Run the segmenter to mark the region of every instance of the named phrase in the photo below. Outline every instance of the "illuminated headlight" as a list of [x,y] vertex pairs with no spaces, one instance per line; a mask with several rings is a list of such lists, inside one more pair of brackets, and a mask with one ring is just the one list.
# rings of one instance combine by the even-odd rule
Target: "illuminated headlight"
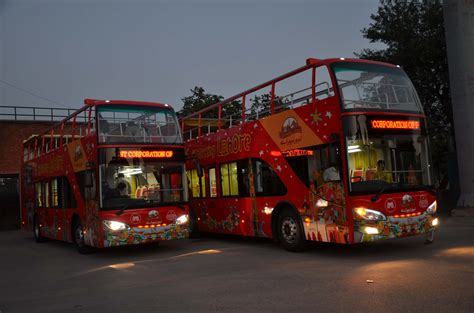
[[182,215],[176,219],[176,224],[181,225],[185,224],[187,223],[189,218],[188,219],[188,215]]
[[438,226],[439,224],[439,220],[440,219],[436,218],[432,220],[431,223],[432,226]]
[[377,228],[373,227],[365,227],[364,230],[367,234],[378,234],[379,232],[379,230]]
[[121,222],[105,220],[104,219],[103,223],[105,227],[113,231],[118,231],[127,229],[130,227],[126,224]]
[[320,198],[321,199],[318,199],[316,203],[316,207],[327,207],[328,205],[328,201]]
[[430,214],[435,213],[436,213],[437,209],[437,201],[435,201],[427,208],[426,212]]
[[355,208],[354,211],[356,215],[366,220],[371,221],[382,221],[386,220],[386,216],[380,212],[373,210],[360,207],[359,208]]

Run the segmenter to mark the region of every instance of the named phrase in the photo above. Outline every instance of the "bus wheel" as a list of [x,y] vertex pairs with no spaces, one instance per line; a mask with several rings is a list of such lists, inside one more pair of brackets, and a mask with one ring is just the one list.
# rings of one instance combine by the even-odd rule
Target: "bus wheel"
[[39,221],[37,216],[34,217],[33,226],[33,230],[34,238],[37,243],[41,243],[46,241],[45,236],[44,238],[41,234],[41,229]]
[[285,209],[278,215],[278,222],[277,226],[278,234],[279,241],[286,250],[294,252],[300,252],[304,250],[306,245],[305,239],[303,235],[303,230],[297,214],[293,210],[289,209]]
[[84,237],[84,233],[81,221],[79,220],[78,219],[74,225],[73,231],[74,237],[73,236],[74,243],[76,247],[80,254],[88,254],[93,252],[93,251],[92,247],[86,245],[85,242]]

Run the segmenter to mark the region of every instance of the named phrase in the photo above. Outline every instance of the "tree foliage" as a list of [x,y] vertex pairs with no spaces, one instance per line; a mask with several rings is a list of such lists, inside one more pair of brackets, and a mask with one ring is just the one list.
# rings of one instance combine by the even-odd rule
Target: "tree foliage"
[[381,50],[365,49],[355,55],[361,58],[386,62],[400,65],[411,79],[416,89],[428,120],[428,126],[432,141],[433,159],[439,180],[447,174],[447,156],[453,132],[453,119],[450,95],[447,57],[442,2],[438,0],[427,1],[417,0],[380,0],[378,11],[370,17],[372,21],[368,27],[362,30],[363,36],[373,42],[379,42],[385,44],[386,48]]
[[386,49],[379,50],[365,49],[356,55],[361,58],[382,61],[401,65],[411,79],[418,93],[428,119],[430,129],[437,132],[441,131],[452,132],[452,112],[449,87],[448,66],[447,58],[442,4],[440,0],[430,1],[419,1],[381,0],[377,13],[371,15],[372,23],[362,30],[363,36],[373,42],[380,42],[386,45]]
[[[222,101],[225,98],[223,96],[206,93],[203,87],[196,86],[191,90],[191,95],[186,97],[182,98],[183,104],[182,110],[178,112],[178,117],[184,117],[218,103]],[[234,119],[240,114],[241,110],[241,101],[235,100],[222,106],[222,117],[228,117],[232,115]],[[202,118],[218,118],[218,112],[217,108],[203,113]]]

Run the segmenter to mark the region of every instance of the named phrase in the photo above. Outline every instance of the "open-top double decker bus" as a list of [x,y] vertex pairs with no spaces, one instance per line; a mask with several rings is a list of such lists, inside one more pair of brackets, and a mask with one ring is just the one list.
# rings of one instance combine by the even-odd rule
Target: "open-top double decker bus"
[[[290,251],[302,250],[306,241],[316,241],[349,244],[427,233],[429,242],[433,240],[434,231],[439,222],[436,216],[437,205],[435,195],[431,188],[432,180],[426,121],[421,105],[411,81],[399,66],[365,60],[337,58],[324,60],[308,59],[307,65],[183,118],[181,122],[184,133],[190,194],[190,205],[200,231],[274,238]],[[225,111],[235,113],[230,116],[223,116]]]
[[85,99],[84,107],[54,126],[47,133],[33,136],[24,142],[21,189],[22,224],[24,229],[32,229],[36,240],[40,242],[47,238],[73,242],[81,253],[90,252],[92,247],[105,247],[153,242],[188,237],[188,225],[187,186],[184,165],[185,161],[183,141],[177,118],[173,108],[166,104],[146,102]]

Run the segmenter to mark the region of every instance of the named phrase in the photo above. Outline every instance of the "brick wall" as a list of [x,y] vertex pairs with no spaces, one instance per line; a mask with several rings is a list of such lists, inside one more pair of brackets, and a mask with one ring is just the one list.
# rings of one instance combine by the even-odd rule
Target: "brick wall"
[[41,134],[52,126],[56,122],[25,121],[0,121],[0,175],[5,174],[19,174],[21,161],[23,154],[22,145],[24,140],[35,134]]

